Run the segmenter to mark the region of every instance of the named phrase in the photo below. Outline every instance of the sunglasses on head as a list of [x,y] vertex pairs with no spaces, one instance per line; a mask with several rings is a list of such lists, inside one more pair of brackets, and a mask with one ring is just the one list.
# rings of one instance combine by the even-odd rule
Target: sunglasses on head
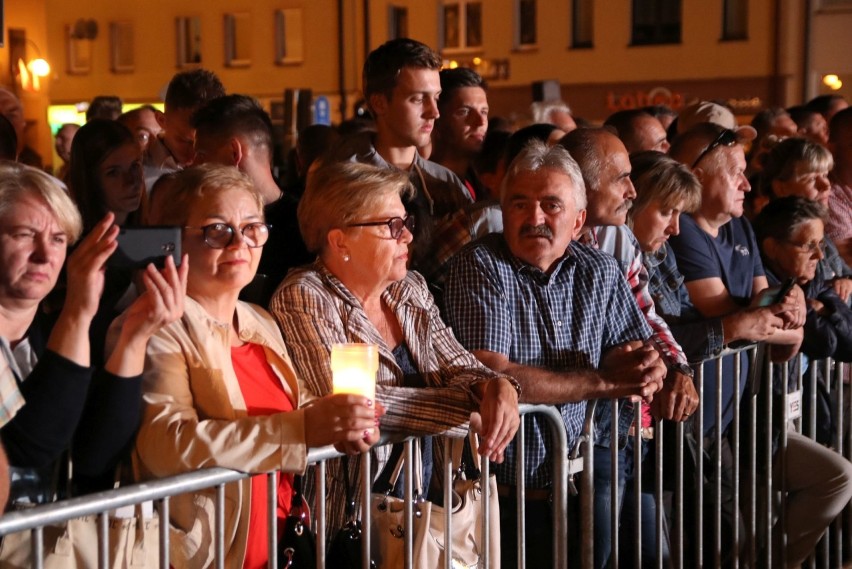
[[692,164],[691,168],[694,169],[702,159],[719,146],[732,146],[737,143],[738,139],[735,131],[728,129],[724,129],[707,147],[704,151],[700,153],[696,160]]

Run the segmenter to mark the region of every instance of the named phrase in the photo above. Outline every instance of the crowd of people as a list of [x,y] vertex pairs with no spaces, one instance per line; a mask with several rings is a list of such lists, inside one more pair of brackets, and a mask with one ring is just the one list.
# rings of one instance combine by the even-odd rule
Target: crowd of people
[[[692,370],[728,347],[764,342],[771,360],[795,373],[826,357],[852,362],[852,111],[840,96],[822,96],[793,109],[769,108],[743,126],[723,103],[702,100],[678,110],[656,107],[616,112],[599,127],[573,114],[564,102],[535,102],[526,125],[489,115],[487,83],[470,68],[442,69],[440,56],[419,41],[391,40],[369,54],[363,69],[364,100],[370,116],[331,127],[313,125],[300,134],[287,181],[273,176],[274,140],[270,117],[254,97],[227,92],[215,74],[202,69],[180,72],[168,84],[163,112],[147,106],[123,114],[117,97],[96,97],[84,126],[65,125],[56,132],[56,150],[64,163],[54,176],[20,163],[22,137],[10,92],[0,90],[0,135],[5,162],[0,163],[0,430],[10,484],[9,508],[110,488],[116,479],[143,481],[217,465],[257,474],[225,489],[225,566],[267,566],[267,471],[278,471],[277,515],[284,519],[309,449],[332,444],[344,454],[375,453],[375,481],[388,479],[402,446],[375,446],[382,431],[420,438],[428,498],[439,497],[443,446],[434,437],[480,434],[479,454],[496,463],[504,566],[517,560],[517,472],[525,472],[526,560],[532,568],[552,565],[552,437],[541,417],[518,414],[518,402],[556,406],[572,448],[580,440],[589,402],[597,400],[594,421],[594,567],[607,568],[613,546],[610,517],[621,518],[621,551],[629,557],[640,503],[643,562],[669,564],[665,523],[659,551],[653,490],[632,497],[638,458],[651,471],[657,420],[684,422],[701,413],[704,440],[723,463],[724,535],[737,525],[730,433],[736,401],[747,389],[748,368],[760,365],[742,352],[722,358],[722,399],[699,399]],[[774,458],[788,485],[785,566],[799,567],[852,496],[852,464],[829,448],[836,430],[829,380],[818,366],[817,441],[790,432],[787,459]],[[172,566],[207,567],[214,557],[214,489],[174,498],[170,505]],[[332,393],[331,345],[355,342],[379,346],[376,398]],[[134,270],[111,263],[121,229],[146,226],[180,228],[182,255]],[[346,522],[346,486],[362,484],[337,459],[327,467],[329,532]],[[752,388],[783,392],[780,378],[761,373]],[[704,393],[716,393],[715,363],[705,363]],[[523,464],[513,440],[522,420],[525,428]],[[570,556],[580,552],[576,528],[568,539]],[[611,485],[618,480],[620,503],[612,503]],[[724,565],[739,553],[733,546],[724,550]]]

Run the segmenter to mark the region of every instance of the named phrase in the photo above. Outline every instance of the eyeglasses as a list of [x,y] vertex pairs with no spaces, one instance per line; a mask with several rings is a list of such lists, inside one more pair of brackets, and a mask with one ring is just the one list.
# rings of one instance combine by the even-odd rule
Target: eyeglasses
[[730,147],[737,143],[737,134],[732,130],[724,129],[697,158],[692,164],[691,168],[694,169],[700,161],[716,148],[722,145]]
[[228,224],[222,223],[215,223],[199,227],[186,226],[185,229],[199,229],[202,231],[205,244],[210,247],[216,249],[222,249],[232,245],[238,230],[241,235],[248,248],[256,248],[261,247],[268,241],[269,235],[269,231],[272,226],[261,222],[254,223],[250,223],[238,229]]
[[826,243],[824,239],[818,242],[814,241],[806,243],[797,243],[790,241],[785,241],[789,244],[810,256],[813,256],[818,249],[821,254],[825,254]]
[[416,226],[416,221],[414,215],[409,214],[403,218],[397,217],[393,217],[385,221],[353,223],[348,224],[348,227],[357,227],[380,226],[387,225],[390,231],[390,237],[395,240],[400,238],[404,229],[408,229],[408,231],[413,233]]

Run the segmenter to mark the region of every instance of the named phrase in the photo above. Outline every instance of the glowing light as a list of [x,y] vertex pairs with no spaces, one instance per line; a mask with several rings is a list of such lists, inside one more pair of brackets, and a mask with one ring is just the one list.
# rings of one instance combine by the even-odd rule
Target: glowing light
[[347,393],[364,395],[372,400],[375,396],[376,375],[378,368],[378,346],[371,344],[363,344],[351,343],[349,344],[333,344],[331,351],[331,366],[333,378],[333,393]]
[[32,74],[38,77],[47,77],[50,73],[50,65],[45,59],[41,58],[37,58],[29,62],[27,66]]
[[838,90],[842,87],[843,83],[836,74],[828,74],[823,77],[823,84],[827,86],[833,90]]
[[474,57],[472,61],[473,61],[473,64],[478,66],[479,65],[482,63],[482,59],[479,57]]
[[458,66],[459,65],[457,61],[455,60],[451,60],[449,64],[449,68],[452,69],[456,69]]

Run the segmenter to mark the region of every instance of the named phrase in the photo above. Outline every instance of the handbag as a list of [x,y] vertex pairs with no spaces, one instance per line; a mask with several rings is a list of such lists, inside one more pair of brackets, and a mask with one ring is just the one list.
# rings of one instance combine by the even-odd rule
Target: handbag
[[[349,456],[343,456],[342,461],[346,499],[346,510],[347,522],[335,535],[330,545],[327,557],[327,566],[342,569],[362,569],[362,528],[355,511],[355,500],[354,491],[350,480],[348,464]],[[371,559],[370,569],[376,569],[376,563]]]
[[306,501],[303,495],[303,477],[296,475],[293,482],[293,494],[289,513],[284,523],[283,534],[278,544],[278,569],[314,569],[316,565],[316,551],[315,538],[310,528],[310,512]]
[[[453,461],[459,466],[453,479],[452,504],[452,566],[457,567],[477,567],[481,563],[482,553],[480,549],[482,530],[483,506],[481,473],[475,478],[468,479],[464,476],[461,461],[464,440],[453,441]],[[415,452],[413,480],[415,487],[415,497],[412,534],[413,542],[413,555],[412,566],[417,567],[445,567],[445,509],[422,498],[423,494],[420,468],[421,460],[419,446],[415,438],[414,444]],[[406,532],[404,516],[404,500],[390,496],[386,493],[373,493],[370,506],[373,522],[372,547],[379,569],[395,569],[404,565],[404,539]],[[500,568],[500,557],[499,510],[496,479],[492,474],[487,481],[489,488],[489,515],[490,545],[488,553],[491,567]],[[390,484],[394,487],[403,463],[401,456],[395,467]],[[470,434],[472,456],[478,456],[475,435]]]
[[[112,569],[154,569],[159,567],[159,517],[145,519],[141,504],[135,507],[135,515],[126,518],[110,515],[107,526],[108,551],[110,556],[108,567]],[[43,557],[45,569],[98,568],[98,516],[92,515],[73,519],[66,522],[44,526],[43,533]],[[35,565],[32,557],[31,532],[24,531],[6,535],[0,545],[0,569],[26,569]]]

